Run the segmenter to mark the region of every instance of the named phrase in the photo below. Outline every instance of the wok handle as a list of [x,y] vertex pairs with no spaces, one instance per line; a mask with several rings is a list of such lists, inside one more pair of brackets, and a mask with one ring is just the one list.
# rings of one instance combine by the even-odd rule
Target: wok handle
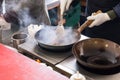
[[[77,30],[77,31],[79,34],[87,27],[95,20],[88,20],[84,22]],[[102,13],[101,9],[100,11],[99,9],[94,15],[99,14],[97,13]]]

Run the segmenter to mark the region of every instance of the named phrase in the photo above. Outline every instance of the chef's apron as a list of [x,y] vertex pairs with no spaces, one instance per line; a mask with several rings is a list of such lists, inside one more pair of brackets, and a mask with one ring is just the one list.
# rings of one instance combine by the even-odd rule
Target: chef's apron
[[[99,26],[96,26],[92,28],[88,28],[84,30],[85,32],[84,34],[87,36],[95,38],[102,38],[110,40],[115,42],[119,44],[120,44],[120,35],[119,37],[120,31],[120,18],[116,18],[116,19],[109,21],[106,22]],[[115,7],[120,1],[120,0],[87,0],[87,7],[86,12],[87,10],[86,15],[86,16],[90,16],[93,12],[95,12],[99,10],[102,10],[102,12],[106,12],[113,9],[113,7]]]
[[70,6],[68,10],[64,12],[63,17],[65,20],[66,18],[66,23],[63,25],[66,27],[73,27],[77,26],[78,22],[79,24],[80,18],[80,11],[81,13],[80,1],[78,0],[73,0],[73,1]]

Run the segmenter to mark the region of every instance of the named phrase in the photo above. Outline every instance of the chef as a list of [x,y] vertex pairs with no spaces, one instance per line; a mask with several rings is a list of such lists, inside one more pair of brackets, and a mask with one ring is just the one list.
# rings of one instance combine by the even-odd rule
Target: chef
[[[120,0],[99,0],[101,1],[97,0],[86,0],[86,10],[85,14],[86,12],[85,18],[82,19],[82,16],[80,21],[82,22],[85,19],[87,18],[89,20],[94,20],[94,22],[87,28],[83,31],[83,34],[89,37],[98,38],[102,38],[110,40],[115,42],[119,44],[120,44],[120,35],[119,37],[120,31]],[[91,15],[95,13],[93,12],[99,11],[97,10],[101,10],[103,12],[96,15]]]
[[[86,16],[88,20],[94,20],[94,21],[85,31],[85,35],[90,36],[88,37],[102,38],[110,40],[115,42],[119,44],[120,44],[120,35],[119,37],[120,31],[120,0],[100,0],[102,1],[94,0],[87,0],[86,12]],[[100,10],[104,13],[100,13],[94,16],[92,15],[91,14],[97,11]]]

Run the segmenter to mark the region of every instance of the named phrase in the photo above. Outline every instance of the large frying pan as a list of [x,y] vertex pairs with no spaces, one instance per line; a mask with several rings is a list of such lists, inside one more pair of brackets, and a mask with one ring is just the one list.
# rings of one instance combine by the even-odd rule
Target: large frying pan
[[[93,22],[93,20],[88,20],[83,24],[76,30],[72,30],[72,33],[76,35],[75,38],[76,38],[75,41],[68,44],[62,45],[51,45],[43,42],[41,35],[46,34],[46,32],[44,28],[40,30],[37,32],[36,31],[35,37],[36,41],[37,41],[39,46],[45,49],[53,51],[65,51],[71,49],[74,43],[80,40],[80,38],[81,32]],[[49,37],[45,39],[47,40],[48,38],[48,41],[51,37],[52,36],[54,35],[49,35],[51,36],[47,36]],[[51,27],[51,30],[55,30],[56,28],[55,27]],[[102,11],[98,11],[95,13],[99,13]],[[67,28],[64,29],[67,30]],[[49,33],[48,32],[48,34],[49,34]],[[70,35],[69,34],[69,36],[70,36]],[[67,36],[66,35],[66,37],[67,37]]]
[[[80,38],[79,34],[77,37],[76,35],[76,41],[75,41],[72,43],[67,44],[63,45],[53,45],[43,42],[43,40],[41,36],[42,35],[43,37],[44,34],[42,33],[46,33],[46,30],[44,28],[42,29],[37,32],[36,31],[35,37],[36,41],[37,41],[39,46],[42,48],[52,51],[63,51],[70,50],[71,49],[73,44],[80,39]],[[49,35],[51,36],[47,36],[49,37],[45,39],[51,40],[49,39],[54,35]],[[55,30],[55,27],[51,27],[50,26],[51,30]],[[49,32],[48,34],[50,34]]]

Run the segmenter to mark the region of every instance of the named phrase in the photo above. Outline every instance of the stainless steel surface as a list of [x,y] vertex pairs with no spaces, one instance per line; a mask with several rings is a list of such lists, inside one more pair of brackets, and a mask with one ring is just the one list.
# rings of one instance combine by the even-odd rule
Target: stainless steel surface
[[[89,77],[94,79],[95,80],[120,80],[120,72],[115,74],[107,75],[103,75],[92,73],[88,71],[87,71],[80,66],[76,61],[76,60],[73,55],[72,56],[68,58],[62,62],[56,65],[56,66],[59,70],[60,72],[65,74],[69,76],[75,73],[77,72],[75,71],[78,71],[82,74]],[[104,70],[103,71],[104,73]]]
[[50,51],[49,51],[38,46],[37,42],[33,39],[30,39],[30,38],[24,43],[19,45],[19,47],[18,51],[23,52],[21,53],[26,53],[26,55],[30,55],[39,59],[42,61],[43,61],[47,64],[51,66],[53,66],[61,62],[72,55],[71,51],[69,50],[65,52],[56,52],[52,51],[54,52]]
[[[120,80],[120,73],[115,74],[111,75],[100,75],[89,72],[84,69],[77,64],[76,60],[72,54],[70,53],[72,52],[68,52],[66,55],[66,53],[58,54],[55,53],[54,55],[54,52],[49,52],[40,48],[41,47],[38,47],[36,42],[32,40],[30,40],[24,43],[19,45],[19,47],[23,52],[27,52],[27,54],[34,56],[43,61],[48,65],[50,65],[57,71],[69,77],[77,71],[79,70],[81,74],[82,74],[89,77],[93,78],[93,80]],[[81,41],[83,39],[89,38],[82,35],[81,37]]]

